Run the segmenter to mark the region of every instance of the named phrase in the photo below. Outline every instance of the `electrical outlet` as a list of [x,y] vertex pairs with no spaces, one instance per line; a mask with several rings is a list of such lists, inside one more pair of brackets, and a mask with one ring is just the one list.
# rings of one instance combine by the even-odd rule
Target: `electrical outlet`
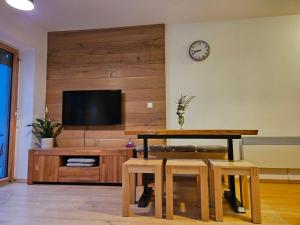
[[147,102],[147,107],[148,109],[152,109],[153,107],[153,103],[151,102]]

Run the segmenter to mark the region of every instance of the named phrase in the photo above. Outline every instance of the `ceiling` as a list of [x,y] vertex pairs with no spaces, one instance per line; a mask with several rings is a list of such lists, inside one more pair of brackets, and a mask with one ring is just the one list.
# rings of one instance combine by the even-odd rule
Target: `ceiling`
[[34,0],[35,4],[35,10],[28,12],[24,12],[16,10],[10,7],[2,0],[0,3],[0,9],[7,11],[17,16],[25,19],[29,18],[33,22],[44,28],[48,31],[71,30],[113,27],[128,26],[159,23],[174,24],[190,23],[208,21],[226,20],[250,18],[289,15],[300,14],[300,0]]

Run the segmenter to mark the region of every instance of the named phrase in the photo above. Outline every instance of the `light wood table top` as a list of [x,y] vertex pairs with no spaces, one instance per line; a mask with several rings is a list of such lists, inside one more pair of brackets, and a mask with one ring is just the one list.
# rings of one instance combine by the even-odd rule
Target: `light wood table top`
[[212,130],[126,130],[124,131],[125,135],[142,135],[140,134],[149,135],[256,135],[258,134],[258,130],[222,130],[214,129]]

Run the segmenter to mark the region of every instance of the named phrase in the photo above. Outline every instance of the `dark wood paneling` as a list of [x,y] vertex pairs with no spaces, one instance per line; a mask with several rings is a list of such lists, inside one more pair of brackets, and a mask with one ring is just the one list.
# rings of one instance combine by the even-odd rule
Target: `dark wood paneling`
[[[149,25],[145,26],[93,30],[54,32],[48,33],[48,55],[47,78],[47,95],[46,100],[50,117],[57,121],[61,121],[62,108],[62,92],[65,90],[89,90],[112,89],[122,89],[123,97],[123,124],[115,126],[66,127],[57,139],[58,146],[87,146],[110,147],[124,146],[127,142],[129,137],[124,135],[122,131],[137,128],[142,129],[165,128],[166,124],[165,79],[165,29],[164,25]],[[146,105],[148,101],[154,102],[154,109],[147,109]],[[142,143],[138,140],[134,141],[138,144]]]
[[37,182],[57,182],[58,180],[58,175],[59,157],[57,156],[46,156],[42,155],[40,156],[34,156],[33,159],[33,180]]
[[101,169],[102,171],[100,174],[100,181],[104,183],[121,183],[122,181],[122,164],[127,160],[127,156],[104,156],[103,164]]
[[88,168],[82,167],[60,167],[59,170],[59,182],[65,182],[92,183],[99,183],[100,173],[99,167],[86,167]]

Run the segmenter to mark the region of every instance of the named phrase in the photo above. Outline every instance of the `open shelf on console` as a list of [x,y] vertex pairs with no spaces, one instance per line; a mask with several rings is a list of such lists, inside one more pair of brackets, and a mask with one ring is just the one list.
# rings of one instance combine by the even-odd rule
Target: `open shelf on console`
[[60,162],[59,167],[76,168],[76,166],[67,166],[68,160],[69,159],[87,159],[91,159],[95,160],[95,161],[94,165],[90,167],[82,166],[77,166],[79,167],[86,168],[90,168],[98,167],[100,166],[102,157],[100,156],[93,156],[77,155],[79,156],[73,155],[62,155],[64,156],[60,156]]

